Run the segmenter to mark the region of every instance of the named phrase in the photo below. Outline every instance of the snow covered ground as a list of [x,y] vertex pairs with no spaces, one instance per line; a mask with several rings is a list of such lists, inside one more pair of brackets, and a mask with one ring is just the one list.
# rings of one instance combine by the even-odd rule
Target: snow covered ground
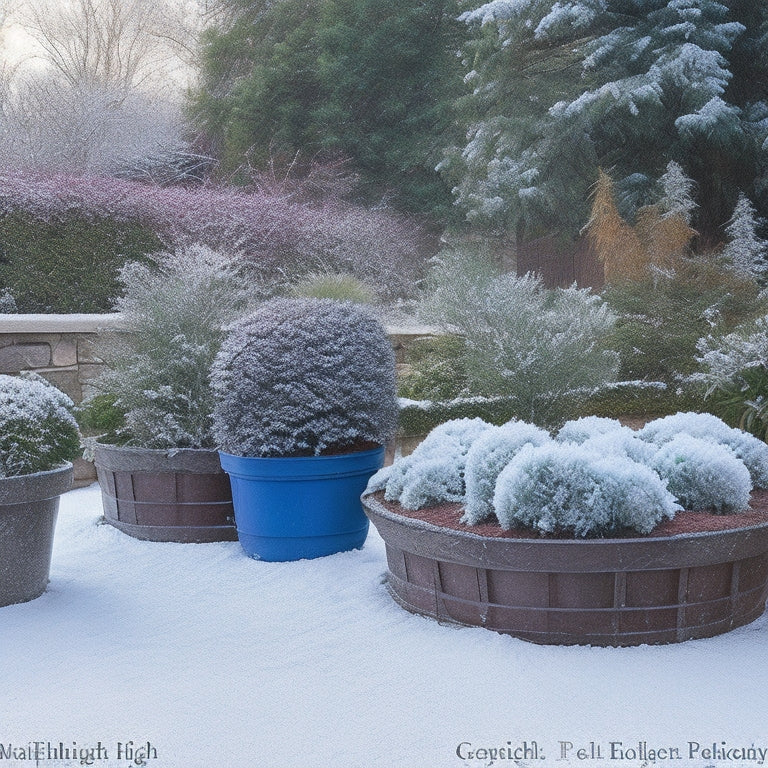
[[0,610],[0,767],[123,766],[146,764],[160,768],[448,768],[455,766],[553,766],[752,766],[768,764],[768,624],[766,618],[721,637],[671,646],[630,648],[542,647],[482,630],[450,627],[405,612],[391,600],[381,580],[385,569],[384,544],[373,529],[363,550],[311,561],[283,564],[260,563],[244,557],[238,543],[191,545],[139,542],[102,523],[98,485],[66,493],[62,500],[49,589],[40,599]]

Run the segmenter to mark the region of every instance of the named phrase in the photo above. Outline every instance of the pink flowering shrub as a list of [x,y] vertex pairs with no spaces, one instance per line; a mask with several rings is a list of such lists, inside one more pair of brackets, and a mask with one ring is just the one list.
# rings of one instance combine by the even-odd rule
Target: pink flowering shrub
[[165,187],[106,177],[0,171],[0,218],[19,212],[49,222],[75,216],[97,220],[106,218],[119,222],[139,222],[153,231],[169,250],[195,242],[236,256],[265,280],[289,282],[296,276],[313,271],[349,272],[373,287],[385,299],[409,294],[421,274],[428,242],[419,225],[392,211],[364,209],[332,195],[320,201],[302,198],[297,194],[266,189],[249,190],[208,186],[194,187]]

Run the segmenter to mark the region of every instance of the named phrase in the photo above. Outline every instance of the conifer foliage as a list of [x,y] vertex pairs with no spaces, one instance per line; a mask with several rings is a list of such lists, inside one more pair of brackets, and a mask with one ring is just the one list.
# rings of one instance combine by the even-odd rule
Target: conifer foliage
[[768,95],[764,86],[765,57],[758,54],[768,15],[766,4],[722,3],[712,0],[576,0],[569,2],[495,0],[463,15],[474,36],[463,51],[471,93],[467,98],[468,141],[452,152],[442,166],[455,182],[458,199],[471,219],[535,234],[540,228],[575,230],[587,217],[583,205],[599,167],[610,168],[621,198],[630,194],[642,204],[650,201],[654,183],[670,160],[676,160],[698,185],[700,206],[690,223],[704,234],[718,233],[729,214],[740,188],[753,187],[761,175],[761,151],[768,132]]

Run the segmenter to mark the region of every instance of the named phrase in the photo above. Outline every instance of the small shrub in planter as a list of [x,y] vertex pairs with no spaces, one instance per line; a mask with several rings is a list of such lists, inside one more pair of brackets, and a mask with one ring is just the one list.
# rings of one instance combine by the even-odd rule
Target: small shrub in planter
[[465,496],[465,513],[461,520],[470,525],[481,521],[493,515],[494,507],[494,493],[499,474],[515,455],[526,445],[542,445],[549,440],[549,434],[544,430],[528,423],[514,421],[497,428],[489,430],[474,442],[468,450],[464,475],[466,491]]
[[216,402],[213,413],[214,431],[224,467],[232,478],[236,520],[241,543],[248,554],[259,559],[286,560],[319,556],[362,546],[369,526],[358,500],[369,478],[383,461],[384,446],[398,428],[394,352],[385,331],[371,311],[362,305],[328,299],[272,299],[232,326],[212,368],[211,380]]
[[70,398],[37,374],[24,374],[19,377],[0,375],[0,477],[10,477],[52,470],[72,460],[79,453],[80,442],[77,424],[73,414],[74,405]]
[[30,600],[42,594],[48,581],[54,532],[60,495],[71,487],[73,474],[71,461],[79,451],[80,443],[77,425],[72,413],[73,403],[67,396],[38,376],[31,374],[19,377],[0,375],[0,606]]
[[412,454],[400,460],[386,472],[388,498],[397,498],[406,508],[415,509],[441,501],[458,501],[464,498],[464,474],[468,451],[473,442],[493,427],[479,418],[462,418],[448,421],[432,430],[428,436],[420,443]]
[[[671,642],[717,634],[752,621],[764,611],[768,590],[768,495],[760,487],[757,468],[768,458],[768,446],[706,414],[690,414],[652,421],[638,433],[608,419],[584,419],[566,423],[555,438],[521,421],[495,428],[474,423],[470,445],[453,459],[453,486],[428,485],[434,475],[434,457],[414,453],[373,477],[364,495],[365,508],[387,544],[390,591],[407,609],[437,618],[489,628],[545,643],[633,644]],[[419,509],[409,509],[408,487],[421,483],[430,487]],[[473,499],[479,485],[484,506]],[[489,485],[493,484],[492,502],[487,503]]]
[[[122,441],[131,445],[155,449],[210,448],[214,446],[211,415],[213,400],[209,380],[210,367],[225,335],[224,327],[246,311],[249,297],[242,278],[227,256],[199,244],[171,253],[155,254],[152,265],[136,262],[128,263],[119,273],[123,290],[114,307],[124,317],[125,331],[112,334],[99,351],[107,369],[96,384],[100,392],[109,396],[115,408],[124,414]],[[104,411],[104,398],[93,403],[96,411]]]
[[125,318],[125,330],[111,335],[100,351],[107,369],[95,384],[100,391],[83,409],[81,424],[102,428],[94,453],[107,521],[130,535],[147,540],[200,542],[235,538],[229,480],[221,469],[212,434],[213,399],[209,379],[210,367],[218,351],[228,323],[246,311],[251,294],[229,257],[197,244],[172,253],[155,254],[153,265],[132,262],[119,273],[124,290],[115,307]]

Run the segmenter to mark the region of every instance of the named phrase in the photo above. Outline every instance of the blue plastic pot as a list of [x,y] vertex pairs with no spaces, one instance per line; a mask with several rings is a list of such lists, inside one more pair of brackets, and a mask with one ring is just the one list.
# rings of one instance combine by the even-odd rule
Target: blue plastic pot
[[362,547],[368,533],[369,521],[363,510],[360,498],[370,478],[383,464],[385,450],[383,446],[372,450],[332,456],[277,458],[242,457],[220,452],[221,466],[230,476],[237,533],[243,548],[250,557],[267,561],[287,561],[315,558]]

